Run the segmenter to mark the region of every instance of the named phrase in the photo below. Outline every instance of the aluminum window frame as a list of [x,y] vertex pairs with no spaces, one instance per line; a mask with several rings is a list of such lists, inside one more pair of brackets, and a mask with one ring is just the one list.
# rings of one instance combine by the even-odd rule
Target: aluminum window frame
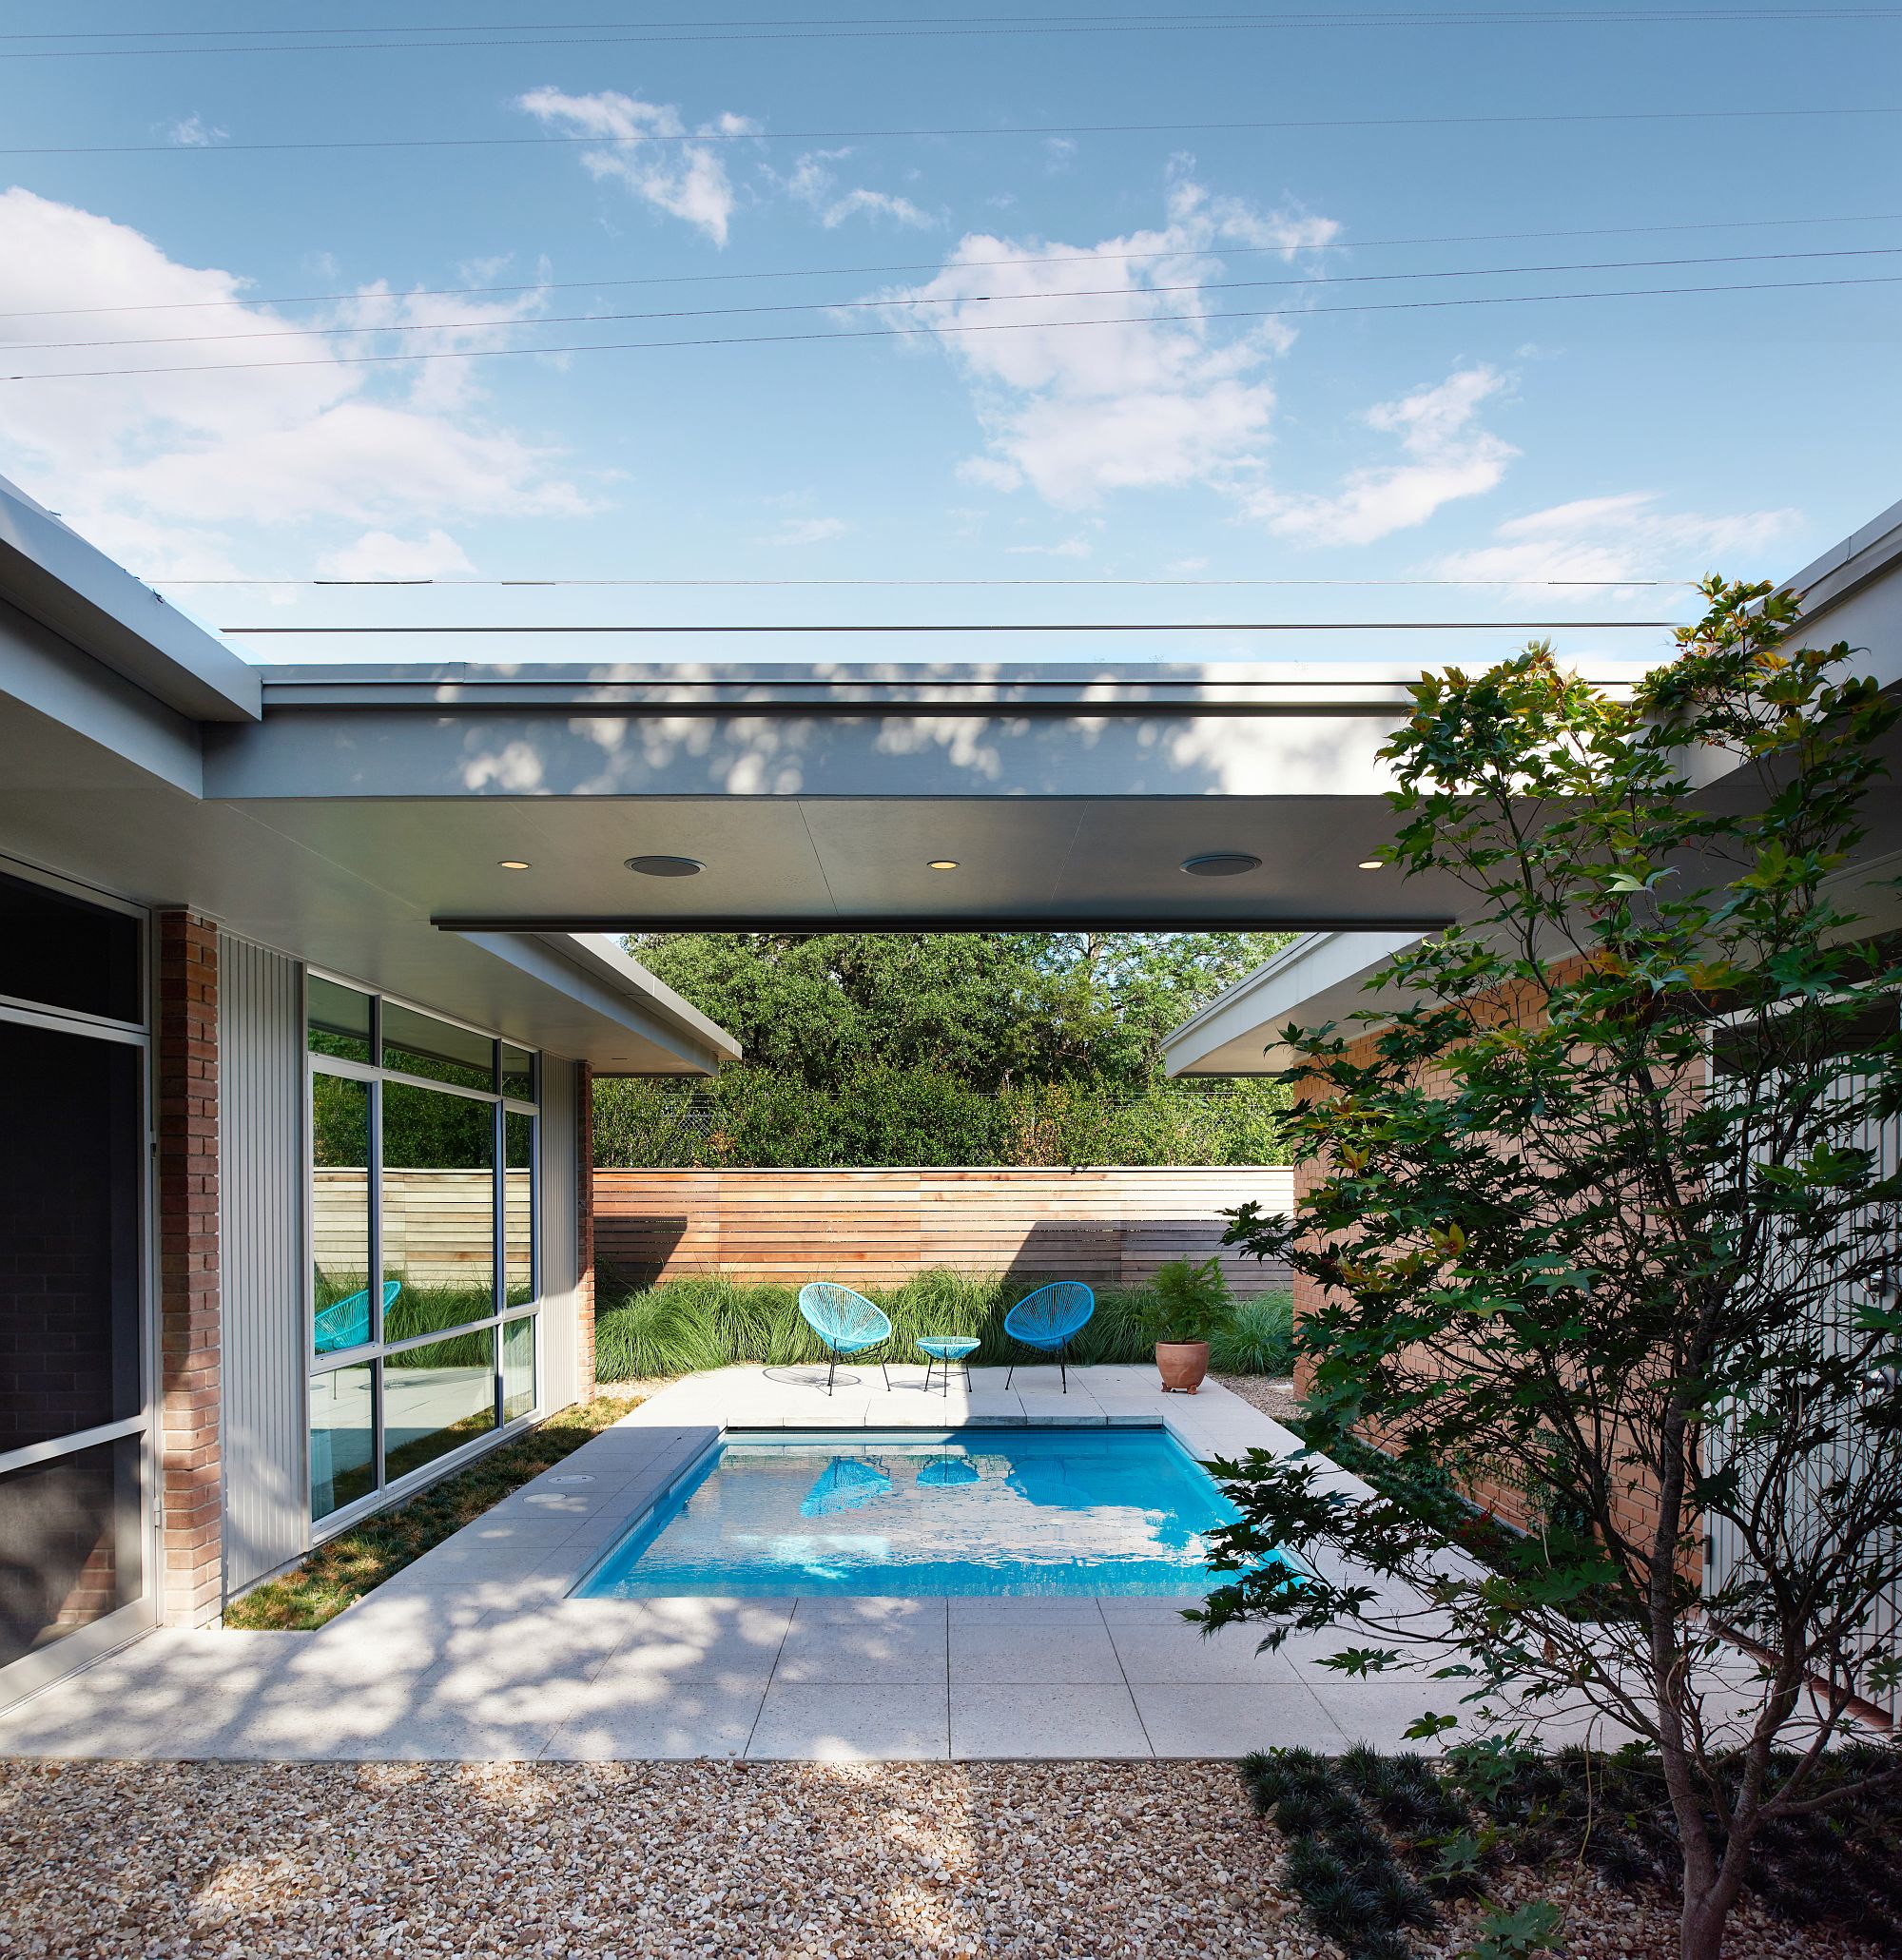
[[137,1210],[133,1279],[138,1295],[134,1320],[138,1344],[138,1413],[0,1452],[0,1477],[127,1440],[138,1440],[140,1584],[137,1596],[0,1667],[0,1707],[35,1691],[156,1625],[163,1588],[163,1492],[159,1395],[160,1358],[155,1175],[157,1152],[155,975],[158,942],[150,908],[17,859],[0,854],[0,872],[132,921],[140,936],[137,961],[140,1020],[135,1022],[0,995],[0,1022],[142,1050],[138,1077],[138,1170],[133,1196]]
[[[315,1255],[305,1259],[301,1300],[304,1352],[304,1510],[315,1545],[534,1426],[543,1415],[542,1333],[535,1329],[534,1403],[526,1414],[505,1423],[504,1323],[542,1316],[543,1299],[541,1193],[542,1053],[520,1040],[319,965],[305,963],[301,988],[304,1061],[303,1124],[306,1191],[315,1193],[315,1079],[320,1074],[362,1082],[368,1089],[369,1297],[371,1339],[349,1348],[315,1352]],[[390,1342],[384,1332],[382,1093],[386,1084],[414,1087],[492,1106],[493,1312],[467,1322]],[[387,1475],[388,1400],[384,1363],[394,1355],[486,1329],[491,1337],[493,1428],[392,1482]],[[374,1487],[362,1497],[320,1518],[311,1518],[310,1384],[326,1374],[366,1364],[372,1368]],[[383,1009],[386,1001],[483,1038],[492,1044],[494,1088],[485,1091],[383,1066]],[[506,1236],[507,1117],[513,1114],[533,1119],[530,1163],[530,1298],[523,1304],[507,1304]],[[310,980],[320,979],[366,997],[370,1005],[369,1063],[310,1049]],[[530,1056],[531,1101],[504,1094],[501,1050],[504,1044]]]

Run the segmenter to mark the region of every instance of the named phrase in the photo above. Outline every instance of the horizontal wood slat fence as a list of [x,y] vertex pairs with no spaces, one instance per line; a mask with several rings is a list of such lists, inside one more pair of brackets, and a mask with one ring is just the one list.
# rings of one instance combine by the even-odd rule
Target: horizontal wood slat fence
[[1012,1168],[815,1170],[597,1170],[594,1174],[594,1246],[605,1283],[631,1289],[665,1278],[709,1274],[793,1284],[827,1277],[857,1285],[892,1286],[927,1268],[1137,1283],[1172,1258],[1220,1255],[1231,1285],[1240,1294],[1289,1286],[1288,1269],[1222,1252],[1223,1213],[1252,1199],[1271,1213],[1291,1209],[1291,1173],[1286,1168],[1085,1168],[1077,1170]]
[[[495,1174],[487,1170],[390,1169],[382,1176],[384,1273],[416,1286],[455,1287],[488,1283],[494,1271]],[[320,1167],[313,1174],[312,1257],[318,1271],[329,1280],[360,1286],[367,1263],[368,1173],[361,1169]],[[527,1276],[530,1253],[532,1172],[513,1169],[505,1173],[506,1245],[511,1276]]]

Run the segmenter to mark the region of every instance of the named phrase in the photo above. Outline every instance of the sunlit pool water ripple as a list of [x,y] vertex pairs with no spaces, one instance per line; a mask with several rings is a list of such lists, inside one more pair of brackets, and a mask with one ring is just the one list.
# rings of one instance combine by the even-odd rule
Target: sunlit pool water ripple
[[1166,1595],[1204,1591],[1212,1582],[1206,1535],[1238,1514],[1202,1467],[1163,1431],[1092,1426],[892,1433],[729,1432],[672,1494],[633,1526],[577,1589],[585,1597],[739,1596]]

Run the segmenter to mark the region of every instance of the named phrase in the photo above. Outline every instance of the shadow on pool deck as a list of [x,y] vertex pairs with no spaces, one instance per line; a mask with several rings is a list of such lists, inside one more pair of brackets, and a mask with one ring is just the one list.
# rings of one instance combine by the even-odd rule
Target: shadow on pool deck
[[[1000,1370],[979,1369],[969,1391],[922,1393],[922,1368],[894,1372],[894,1388],[825,1393],[748,1368],[691,1377],[661,1392],[314,1633],[160,1630],[0,1717],[0,1754],[105,1757],[488,1760],[730,1757],[802,1759],[1230,1757],[1272,1745],[1411,1747],[1403,1732],[1425,1706],[1453,1701],[1446,1685],[1421,1678],[1355,1681],[1319,1664],[1345,1638],[1307,1635],[1266,1656],[1247,1627],[1208,1638],[1179,1616],[1194,1597],[853,1599],[792,1593],[774,1599],[587,1600],[569,1593],[632,1520],[688,1473],[727,1425],[736,1428],[934,1429],[971,1424],[1163,1424],[1194,1457],[1301,1446],[1289,1431],[1213,1384],[1194,1398],[1161,1396],[1149,1368],[1076,1368],[1062,1396],[1053,1368],[1020,1369],[1008,1394]],[[1540,1731],[1555,1741],[1626,1739],[1582,1708],[1540,1711]]]

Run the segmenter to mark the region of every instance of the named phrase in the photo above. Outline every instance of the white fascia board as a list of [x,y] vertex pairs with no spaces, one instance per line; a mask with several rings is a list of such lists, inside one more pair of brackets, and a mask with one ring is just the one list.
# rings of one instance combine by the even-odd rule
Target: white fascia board
[[[658,1048],[688,1065],[683,1073],[715,1074],[723,1063],[740,1059],[741,1048],[731,1036],[663,984],[604,934],[476,932],[457,935],[583,1007],[601,1023],[604,1034],[616,1030]],[[596,1074],[614,1072],[596,1059]]]
[[727,1061],[739,1061],[743,1053],[737,1039],[664,983],[627,952],[614,937],[601,933],[548,933],[535,935],[574,964],[605,980],[611,985],[635,999],[648,1014],[662,1019]]
[[[73,735],[156,781],[199,799],[203,792],[203,756],[199,725],[85,653],[44,623],[0,599],[0,720],[8,745],[20,745],[6,786],[18,788],[29,752],[44,761],[46,739]],[[33,716],[51,726],[29,732]],[[10,711],[15,705],[29,714],[19,718]]]
[[[959,706],[978,709],[1110,711],[1175,707],[1211,712],[1405,714],[1426,661],[1411,664],[1297,661],[1194,664],[923,662],[898,664],[872,662],[740,664],[664,661],[644,663],[264,664],[260,667],[267,708],[287,709],[389,708],[585,711],[619,708],[677,712],[708,709],[876,708],[934,714]],[[1632,687],[1656,662],[1593,654],[1571,661],[1597,685],[1616,691]]]
[[7,479],[0,477],[0,596],[175,712],[199,721],[258,721],[263,712],[262,686],[257,670]]
[[1401,1005],[1400,996],[1388,999],[1366,986],[1373,972],[1421,937],[1412,933],[1332,932],[1305,935],[1219,995],[1163,1039],[1164,1065],[1168,1076],[1240,1076],[1276,1074],[1294,1058],[1278,1040],[1279,1032],[1291,1021],[1310,1026],[1343,1019],[1357,1011]]
[[[1164,1066],[1169,1077],[1252,1076],[1279,1073],[1298,1058],[1278,1038],[1290,1022],[1311,1028],[1332,1021],[1348,1029],[1349,1017],[1366,1012],[1384,1019],[1411,1005],[1417,998],[1402,988],[1368,986],[1375,972],[1421,936],[1406,934],[1330,932],[1305,935],[1211,1001],[1163,1038]],[[1827,899],[1855,918],[1846,937],[1860,938],[1902,929],[1902,850],[1847,865],[1823,882]]]

